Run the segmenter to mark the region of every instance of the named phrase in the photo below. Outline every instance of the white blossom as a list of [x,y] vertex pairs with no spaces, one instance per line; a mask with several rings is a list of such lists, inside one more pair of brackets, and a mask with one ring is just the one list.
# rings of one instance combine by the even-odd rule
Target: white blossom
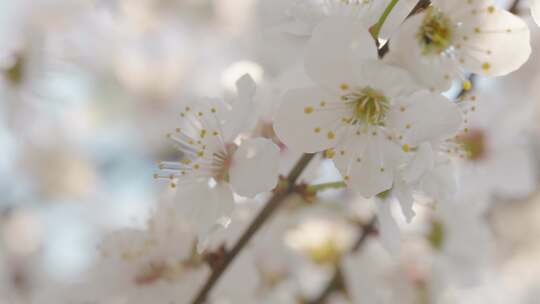
[[[316,28],[306,54],[306,71],[319,86],[290,90],[283,98],[281,107],[275,118],[275,131],[279,138],[291,149],[310,153],[326,150],[327,156],[331,157],[349,185],[368,198],[391,188],[396,170],[407,162],[408,152],[417,149],[422,143],[452,136],[461,126],[461,114],[456,106],[442,96],[420,90],[404,70],[377,61],[377,51],[369,33],[356,21],[344,18],[329,18]],[[327,56],[332,51],[336,56]]]
[[195,235],[173,206],[162,203],[156,210],[148,221],[146,229],[142,230],[127,228],[115,231],[107,235],[99,246],[100,260],[93,267],[87,278],[78,288],[82,288],[80,298],[87,301],[119,301],[116,303],[188,303],[188,295],[193,294],[208,271],[199,259],[195,250],[196,240]]
[[426,11],[408,18],[400,28],[396,36],[391,41],[391,51],[388,57],[389,61],[396,63],[410,71],[418,80],[426,84],[430,89],[444,91],[450,88],[452,81],[457,78],[463,80],[465,89],[470,89],[470,83],[464,77],[466,71],[488,76],[498,76],[505,75],[516,70],[527,61],[531,52],[529,29],[522,19],[498,7],[490,0],[458,0],[454,1],[436,0]]
[[[269,140],[261,138],[242,139],[238,137],[245,131],[245,125],[252,111],[252,99],[255,92],[255,84],[248,74],[237,81],[238,97],[235,103],[231,105],[212,99],[199,100],[186,106],[181,113],[181,126],[174,132],[166,135],[175,143],[175,147],[182,153],[180,161],[160,161],[161,174],[155,174],[156,178],[169,180],[172,187],[178,189],[180,204],[188,218],[197,226],[200,233],[209,232],[218,219],[229,215],[234,206],[233,192],[242,196],[252,197],[259,193],[273,189],[277,183],[279,148]],[[241,142],[240,145],[235,144],[239,138]]]

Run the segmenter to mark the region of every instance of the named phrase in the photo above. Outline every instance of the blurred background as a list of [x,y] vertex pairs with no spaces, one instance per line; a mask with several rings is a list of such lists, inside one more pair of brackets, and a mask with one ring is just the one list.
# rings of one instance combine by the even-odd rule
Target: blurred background
[[[158,160],[172,158],[176,152],[163,136],[174,127],[182,102],[205,96],[227,96],[234,93],[236,79],[249,72],[261,88],[257,97],[264,107],[272,108],[277,104],[275,87],[291,82],[284,73],[297,66],[302,49],[303,39],[284,35],[272,29],[285,20],[284,12],[291,1],[277,0],[0,0],[0,293],[35,289],[44,280],[70,280],[76,277],[96,259],[94,250],[103,233],[116,228],[141,224],[150,207],[156,203],[167,186],[152,179]],[[486,218],[495,237],[495,255],[505,281],[503,285],[535,303],[540,292],[540,196],[537,171],[540,167],[540,92],[540,31],[528,15],[527,3],[523,0],[518,9],[531,28],[533,53],[528,63],[516,73],[496,79],[475,78],[474,93],[482,104],[473,123],[474,142],[483,144],[477,158],[466,165],[475,168],[462,178],[472,185],[471,190],[490,197]],[[513,1],[499,1],[503,7]]]

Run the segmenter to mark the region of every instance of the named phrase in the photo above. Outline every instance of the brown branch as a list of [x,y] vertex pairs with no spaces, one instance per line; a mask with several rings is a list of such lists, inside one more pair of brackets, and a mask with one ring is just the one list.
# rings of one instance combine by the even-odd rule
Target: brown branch
[[293,192],[296,181],[315,155],[316,154],[304,154],[299,160],[286,179],[286,185],[280,189],[279,185],[277,190],[264,207],[255,218],[230,251],[226,253],[221,263],[214,265],[214,268],[210,276],[201,288],[192,302],[194,304],[200,304],[204,303],[208,295],[219,279],[232,262],[259,229],[270,217],[281,204],[289,194]]

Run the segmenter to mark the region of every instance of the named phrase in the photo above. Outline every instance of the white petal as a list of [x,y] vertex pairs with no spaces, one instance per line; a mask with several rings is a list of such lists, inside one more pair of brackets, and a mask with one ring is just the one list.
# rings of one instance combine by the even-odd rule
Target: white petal
[[454,197],[457,191],[457,182],[454,165],[450,160],[436,165],[434,169],[429,172],[421,179],[419,189],[437,201],[449,201]]
[[405,182],[410,183],[415,182],[424,174],[429,171],[433,169],[434,165],[434,156],[431,144],[427,143],[422,143],[419,147],[412,160],[404,170],[402,174]]
[[398,147],[393,147],[393,143],[389,141],[382,135],[375,136],[368,134],[359,136],[352,134],[350,139],[346,145],[336,148],[335,152],[334,161],[338,169],[346,179],[348,186],[357,191],[365,197],[371,197],[389,189],[393,186],[394,168],[396,161],[395,152],[399,151]]
[[354,70],[354,76],[358,84],[370,87],[385,93],[383,94],[388,98],[400,97],[403,95],[409,95],[421,89],[418,84],[407,71],[397,66],[384,63],[379,60],[370,60],[362,63],[358,68]]
[[231,105],[231,109],[222,115],[224,120],[223,132],[226,133],[224,137],[227,142],[232,141],[242,132],[249,131],[249,125],[255,123],[257,117],[252,113],[255,113],[253,99],[256,92],[256,84],[253,79],[248,73],[239,78],[236,83],[237,93],[237,98]]
[[[380,37],[385,38],[391,38],[394,33],[400,26],[406,18],[417,3],[417,0],[402,0],[397,2],[396,6],[394,7],[386,20],[382,28],[381,27]],[[390,1],[386,1],[384,8],[387,6]]]
[[[318,152],[336,146],[347,131],[347,125],[342,120],[350,111],[343,107],[343,102],[339,100],[339,97],[329,94],[325,91],[314,87],[312,88],[299,89],[288,91],[284,96],[282,102],[274,120],[274,130],[281,141],[289,148],[295,151],[309,153]],[[325,106],[320,106],[322,102]]]
[[373,39],[366,28],[362,25],[360,21],[353,18],[343,17],[328,17],[314,29],[313,35],[308,44],[305,59],[305,67],[308,74],[314,81],[329,88],[337,91],[342,83],[346,83],[353,79],[353,71],[359,67],[360,63],[366,60],[377,60],[377,50]]
[[179,186],[177,194],[177,204],[179,212],[186,218],[198,233],[200,239],[204,238],[208,233],[212,231],[220,218],[230,216],[234,206],[234,201],[231,189],[226,183],[219,183],[212,187],[202,182],[183,187]]
[[408,184],[403,181],[399,181],[393,184],[392,193],[396,198],[399,201],[402,212],[405,217],[409,224],[416,214],[414,210],[413,211],[414,200],[413,196],[412,189]]
[[531,11],[532,16],[537,24],[540,25],[540,0],[529,0]]
[[424,141],[431,141],[441,139],[445,139],[455,134],[461,126],[462,122],[462,114],[458,107],[448,99],[438,94],[435,94],[424,91],[407,97],[403,97],[399,106],[393,107],[388,116],[388,125],[397,130],[401,130],[405,143],[415,146]]
[[530,32],[525,22],[519,17],[514,15],[509,12],[492,5],[476,10],[475,14],[472,10],[468,10],[460,16],[458,21],[463,25],[458,28],[454,41],[462,46],[458,49],[457,55],[462,65],[472,72],[489,76],[499,76],[508,74],[516,70],[527,61],[531,53],[530,38]]
[[236,193],[242,196],[253,197],[259,193],[272,190],[277,185],[279,166],[279,149],[271,140],[260,138],[244,140],[234,155],[232,163],[229,173],[231,186]]
[[394,218],[391,211],[391,200],[382,200],[376,199],[377,214],[379,223],[379,232],[381,243],[389,253],[393,254],[397,254],[399,252],[401,245],[400,231]]

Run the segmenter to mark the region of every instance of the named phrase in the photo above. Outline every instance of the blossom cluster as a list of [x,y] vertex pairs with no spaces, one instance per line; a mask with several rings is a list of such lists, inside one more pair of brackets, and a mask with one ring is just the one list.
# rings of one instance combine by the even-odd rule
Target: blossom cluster
[[[173,78],[194,88],[201,84],[180,76],[169,65],[182,60],[179,56],[150,65],[156,70],[132,65],[130,57],[136,50],[136,35],[124,28],[141,27],[146,35],[161,26],[174,28],[175,14],[191,5],[148,0],[140,6],[119,1],[72,4],[77,16],[56,21],[52,28],[40,29],[42,20],[35,18],[37,24],[19,24],[15,45],[1,46],[2,88],[8,97],[30,103],[37,83],[50,68],[50,57],[72,54],[77,66],[101,77],[110,67],[94,59],[114,51],[117,81],[130,89],[127,99],[174,99],[174,106],[165,111],[168,145],[151,143],[160,147],[153,183],[163,192],[140,222],[110,231],[98,242],[91,265],[69,284],[43,284],[43,289],[31,294],[3,274],[0,261],[0,293],[5,291],[7,303],[117,304],[292,303],[487,303],[464,294],[463,287],[476,284],[499,271],[493,268],[494,236],[485,216],[498,201],[522,199],[537,189],[533,144],[518,136],[530,131],[531,111],[530,95],[515,101],[505,95],[513,89],[504,85],[532,65],[534,37],[526,19],[515,13],[519,0],[509,9],[493,0],[330,0],[258,1],[261,32],[249,38],[261,63],[266,62],[263,80],[260,65],[243,62],[224,78],[226,89],[221,97],[202,97],[200,93],[174,93]],[[79,38],[89,32],[84,22],[104,40],[91,51]],[[69,7],[68,0],[38,1],[53,13],[44,16],[53,20],[58,7]],[[140,119],[150,125],[158,122],[151,107],[142,109]],[[530,14],[535,21],[540,18],[540,1],[530,1]],[[121,36],[129,45],[128,50],[117,49],[113,42]],[[116,25],[119,11],[134,18]],[[38,13],[27,3],[14,11]],[[46,47],[55,39],[62,41],[62,48]],[[145,12],[151,8],[167,21]],[[193,68],[193,80],[204,67]],[[172,54],[182,49],[172,43]]]

